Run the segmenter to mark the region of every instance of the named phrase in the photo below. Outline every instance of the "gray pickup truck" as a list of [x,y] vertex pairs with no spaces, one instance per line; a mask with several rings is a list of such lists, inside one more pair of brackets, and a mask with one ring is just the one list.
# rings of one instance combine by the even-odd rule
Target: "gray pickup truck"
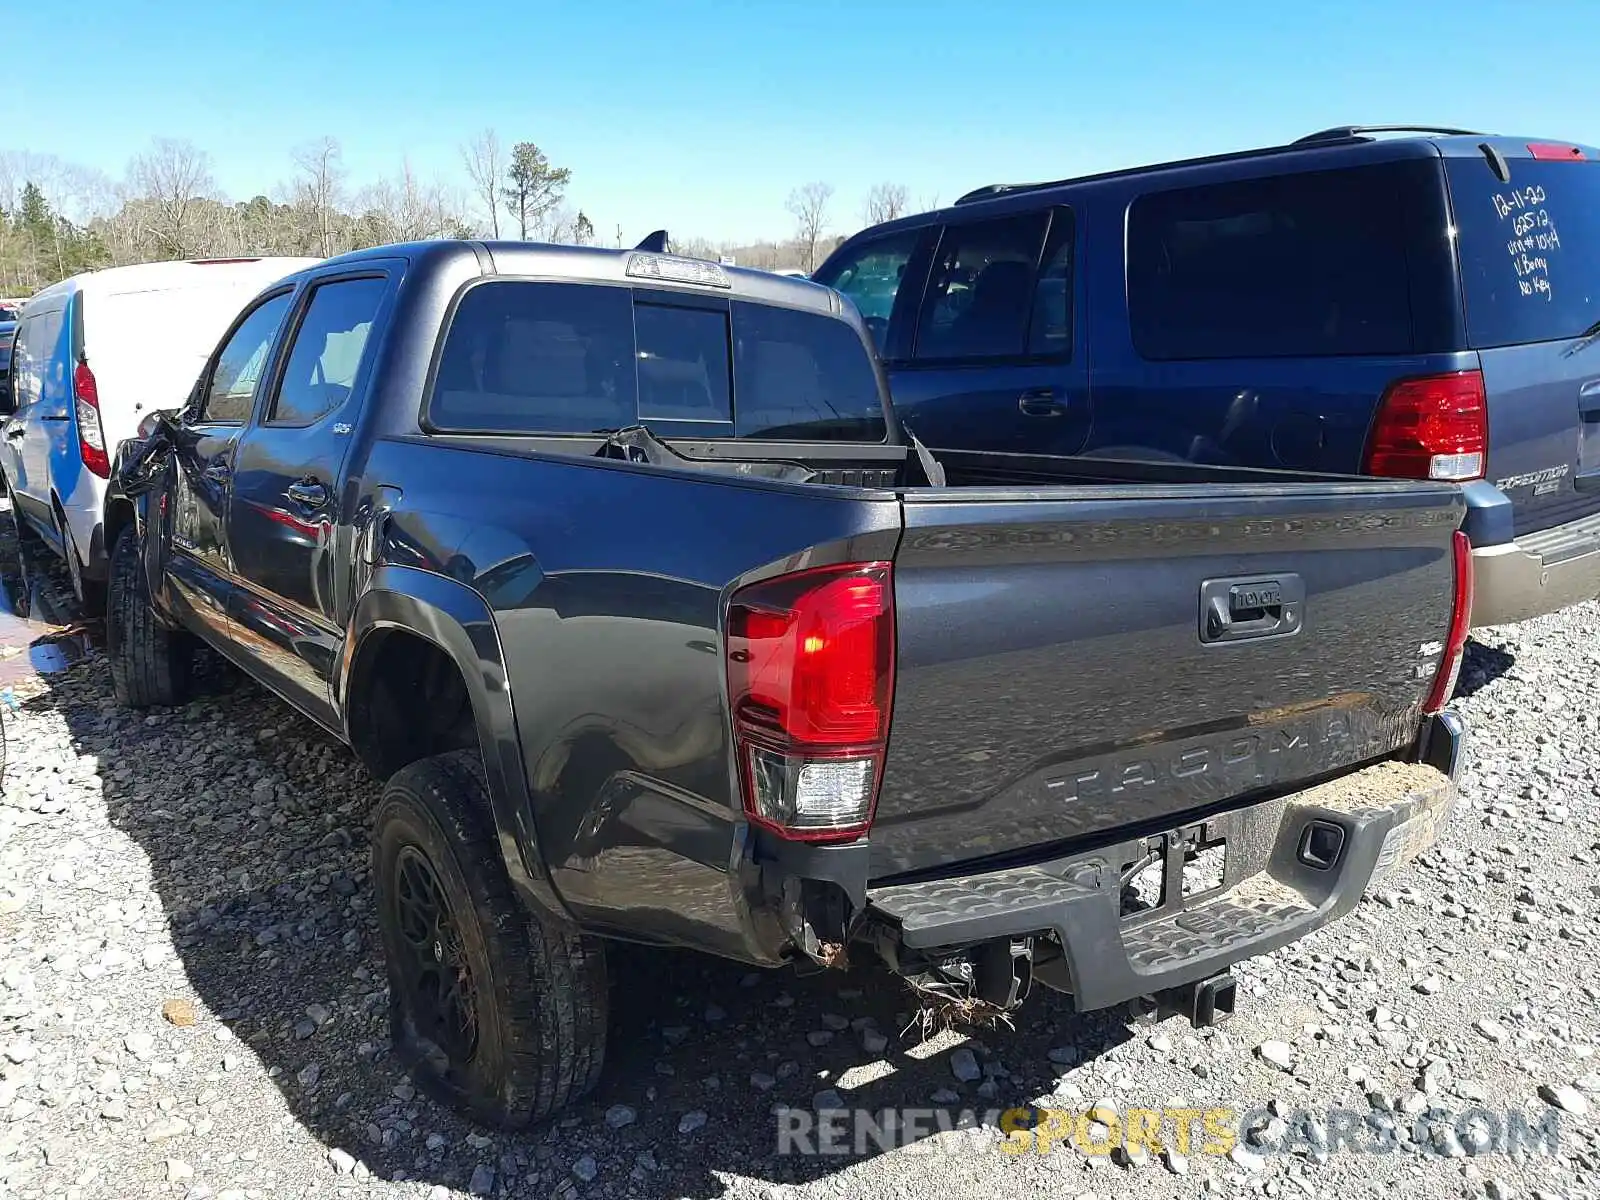
[[899,430],[859,315],[839,294],[814,284],[653,253],[443,241],[364,252],[322,263],[265,292],[238,316],[180,415],[153,418],[122,451],[106,529],[115,548],[107,634],[117,695],[134,706],[180,702],[194,645],[203,641],[350,745],[386,787],[374,820],[374,871],[399,1050],[426,1087],[484,1121],[512,1126],[548,1114],[594,1085],[606,1051],[608,938],[689,947],[757,965],[877,963],[950,1011],[980,1016],[1015,1008],[1035,981],[1069,993],[1082,1011],[1144,997],[1205,1023],[1232,1010],[1231,963],[1286,943],[1348,911],[1372,880],[1430,844],[1452,800],[1463,735],[1447,709],[1470,616],[1470,569],[1455,485],[973,453],[931,457]]

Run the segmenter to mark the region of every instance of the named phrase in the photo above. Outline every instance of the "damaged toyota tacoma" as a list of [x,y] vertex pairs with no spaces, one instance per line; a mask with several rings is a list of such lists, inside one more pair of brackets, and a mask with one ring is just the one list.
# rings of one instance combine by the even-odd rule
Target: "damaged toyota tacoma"
[[928,452],[897,422],[860,316],[839,294],[812,283],[670,256],[657,241],[632,252],[454,241],[381,248],[327,261],[269,288],[240,314],[180,412],[151,417],[119,454],[107,642],[117,696],[133,706],[181,703],[195,645],[205,643],[349,745],[385,787],[373,818],[373,869],[398,1051],[425,1087],[481,1120],[511,1127],[549,1114],[594,1086],[606,1055],[609,939],[691,948],[763,967],[877,965],[950,1014],[994,1017],[1045,984],[1088,1011],[1143,998],[1205,1024],[1232,1010],[1231,964],[1283,945],[1348,912],[1371,882],[1431,844],[1453,801],[1463,730],[1447,709],[1469,625],[1471,574],[1456,485],[1024,455]]

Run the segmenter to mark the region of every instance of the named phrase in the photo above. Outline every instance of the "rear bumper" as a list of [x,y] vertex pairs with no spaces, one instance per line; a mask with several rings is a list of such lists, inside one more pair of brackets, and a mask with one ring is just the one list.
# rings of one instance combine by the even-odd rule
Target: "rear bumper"
[[1600,513],[1496,545],[1473,548],[1474,585],[1473,627],[1514,622],[1545,614],[1600,596]]
[[[1366,888],[1432,844],[1453,806],[1464,733],[1457,717],[1445,713],[1425,729],[1422,764],[1386,762],[1291,796],[1216,815],[1155,839],[1144,837],[1034,866],[868,889],[868,912],[910,956],[926,959],[999,939],[1031,938],[1061,955],[1037,958],[1036,978],[1073,995],[1079,1011],[1097,1009],[1210,978],[1243,959],[1276,949],[1349,912]],[[1158,909],[1125,917],[1122,869],[1168,838],[1227,841],[1221,886],[1189,899],[1167,895]],[[1325,867],[1310,865],[1301,850],[1311,823],[1340,830],[1343,844]]]

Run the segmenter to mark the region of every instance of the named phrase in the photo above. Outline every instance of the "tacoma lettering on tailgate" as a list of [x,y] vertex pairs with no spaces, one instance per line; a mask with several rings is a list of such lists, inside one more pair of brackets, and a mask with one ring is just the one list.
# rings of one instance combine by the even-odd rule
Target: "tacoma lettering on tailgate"
[[1327,770],[1387,754],[1408,741],[1410,726],[1405,718],[1388,719],[1363,707],[1325,710],[1263,728],[1236,729],[1077,761],[1067,772],[1047,775],[1042,782],[1050,795],[1067,801],[1100,799],[1155,789],[1188,793],[1200,799],[1216,798],[1282,781],[1306,779]]

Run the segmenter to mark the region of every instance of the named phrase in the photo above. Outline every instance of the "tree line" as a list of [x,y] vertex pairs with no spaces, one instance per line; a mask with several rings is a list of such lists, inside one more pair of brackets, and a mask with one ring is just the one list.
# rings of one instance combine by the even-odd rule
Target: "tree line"
[[[322,257],[393,242],[455,237],[517,238],[561,243],[622,245],[622,230],[606,231],[590,213],[568,202],[571,168],[555,165],[533,141],[504,142],[495,130],[486,130],[460,146],[462,177],[423,179],[405,162],[395,174],[356,187],[351,181],[338,140],[327,137],[294,150],[288,175],[268,192],[242,200],[228,198],[214,179],[210,155],[187,140],[159,137],[130,162],[119,181],[56,156],[22,151],[0,152],[0,296],[23,296],[80,271],[156,260],[277,255]],[[811,272],[842,238],[833,234],[834,188],[823,181],[797,187],[787,198],[792,236],[746,244],[698,237],[678,237],[671,248],[680,253],[771,269],[793,267]],[[871,188],[859,212],[864,225],[894,218],[908,211],[909,193],[903,185],[884,183]]]

